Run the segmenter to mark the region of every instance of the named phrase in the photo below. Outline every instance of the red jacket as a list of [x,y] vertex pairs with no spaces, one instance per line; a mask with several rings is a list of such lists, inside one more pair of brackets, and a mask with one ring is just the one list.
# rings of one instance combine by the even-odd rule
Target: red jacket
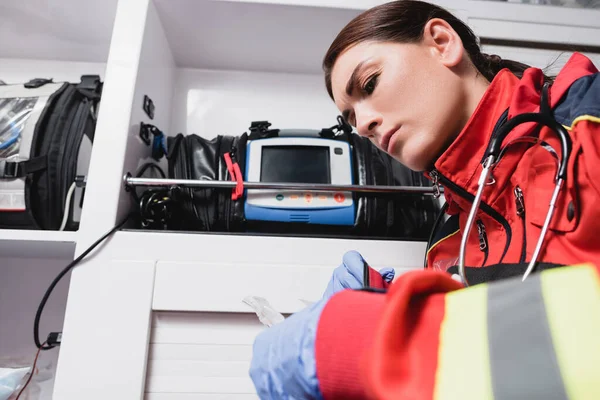
[[[537,360],[540,366],[558,365],[557,380],[565,384],[560,389],[544,384],[520,390],[565,390],[571,397],[580,382],[598,382],[600,376],[573,371],[581,358],[594,357],[596,367],[600,361],[600,341],[566,340],[573,328],[579,333],[600,331],[600,287],[596,265],[600,265],[600,239],[595,236],[600,226],[600,180],[593,172],[600,167],[600,75],[588,58],[575,53],[556,78],[550,90],[550,103],[556,120],[568,129],[573,143],[566,182],[540,256],[540,271],[522,284],[518,278],[464,289],[446,273],[456,271],[461,236],[476,189],[484,152],[495,129],[513,115],[539,111],[543,74],[538,68],[528,69],[521,80],[505,69],[496,76],[464,130],[437,161],[431,178],[440,177],[451,216],[428,251],[428,270],[410,272],[398,278],[385,293],[346,290],[333,296],[325,308],[319,322],[315,346],[318,378],[325,399],[381,398],[390,399],[494,398],[498,391],[521,387],[510,380],[525,376],[533,382],[539,367],[534,364],[521,371],[535,357],[528,353],[546,341],[556,351],[542,351],[539,355],[549,354],[559,360]],[[511,147],[492,173],[495,183],[486,188],[477,220],[469,238],[466,259],[470,281],[485,282],[522,274],[532,254],[546,214],[554,184],[556,161],[543,147],[518,144]],[[514,129],[503,143],[536,133],[534,124],[523,124]],[[561,157],[558,141],[545,127],[538,136],[553,146]],[[503,344],[515,331],[525,336],[503,351]],[[545,268],[583,263],[593,263],[585,268]],[[588,310],[591,314],[574,321],[576,312],[566,310]],[[566,347],[579,343],[590,344],[586,352]],[[519,351],[519,347],[530,339],[533,345]],[[541,309],[527,310],[538,302],[541,298]],[[540,328],[536,328],[535,317],[541,318]],[[575,355],[579,357],[575,362],[564,361]],[[490,338],[489,343],[481,344],[481,337]],[[553,334],[538,333],[548,328]],[[572,285],[562,285],[572,278]],[[491,324],[495,317],[501,324]],[[517,320],[524,311],[527,315]]]

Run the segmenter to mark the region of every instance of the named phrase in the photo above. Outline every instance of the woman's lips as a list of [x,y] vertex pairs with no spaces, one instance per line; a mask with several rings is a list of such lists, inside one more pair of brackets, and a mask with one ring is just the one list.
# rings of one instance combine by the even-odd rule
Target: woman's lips
[[388,153],[389,153],[390,148],[391,139],[393,136],[400,128],[399,127],[391,130],[386,133],[382,138],[380,145],[382,149]]

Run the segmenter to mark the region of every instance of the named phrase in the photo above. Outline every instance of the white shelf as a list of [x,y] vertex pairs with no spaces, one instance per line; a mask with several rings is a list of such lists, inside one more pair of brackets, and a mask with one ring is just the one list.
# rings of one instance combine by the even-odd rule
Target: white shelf
[[[314,0],[302,1],[296,0],[270,1],[176,0],[155,0],[156,7],[177,67],[188,68],[316,74],[322,74],[321,62],[326,50],[337,34],[349,21],[364,10],[384,2],[371,0],[363,1],[358,0],[350,1],[334,0],[322,1]],[[442,4],[449,2],[437,1]],[[233,15],[242,17],[232,18]]]
[[106,62],[110,45],[117,0],[89,1],[67,0],[55,1],[26,0],[22,1],[4,1],[0,8],[0,58],[31,59],[94,62]]
[[479,37],[483,38],[508,41],[571,45],[599,46],[600,28],[600,9],[586,9],[566,7],[529,4],[521,4],[497,1],[475,0],[467,0],[466,5],[469,25]]
[[[526,4],[521,4],[514,2],[482,0],[466,0],[466,6],[469,14],[469,18],[479,18],[500,21],[508,21],[531,22],[542,24],[553,24],[563,26],[587,27],[596,28],[600,27],[599,17],[600,15],[600,9],[586,9],[571,7],[548,5]],[[551,33],[540,27],[541,31],[546,34]]]
[[[210,0],[213,1],[218,1],[234,3],[268,4],[275,5],[280,5],[300,7],[314,7],[340,9],[348,9],[365,10],[389,2],[389,0]],[[454,7],[465,0],[433,0],[428,2],[440,5],[444,7]]]
[[17,258],[15,257],[28,258],[59,259],[72,260],[74,253],[77,235],[77,232],[69,231],[18,230],[0,230],[0,258]]
[[301,73],[319,73],[321,69],[321,59],[337,32],[360,11],[346,8],[331,8],[275,4],[202,0],[157,0],[155,4],[177,67],[189,68]]

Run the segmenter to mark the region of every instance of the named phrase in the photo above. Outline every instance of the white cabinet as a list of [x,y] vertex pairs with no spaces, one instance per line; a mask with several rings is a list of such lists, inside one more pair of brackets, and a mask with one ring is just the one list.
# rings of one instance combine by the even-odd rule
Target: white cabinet
[[[117,0],[98,2],[28,0],[3,2],[0,6],[0,80],[8,84],[26,82],[33,78],[52,78],[56,81],[78,81],[82,74],[96,74],[104,77]],[[78,232],[67,232],[0,229],[0,357],[18,357],[32,363],[36,350],[33,340],[33,320],[42,295],[57,274],[73,259]],[[40,325],[43,340],[48,333],[62,330],[70,278],[68,274],[58,285],[47,303]],[[54,375],[60,348],[41,353],[38,363],[39,368]],[[52,399],[54,377],[41,383],[41,399]]]
[[[22,81],[36,75],[75,80],[80,74],[99,73],[105,82],[79,232],[0,231],[0,274],[9,285],[28,281],[13,271],[49,268],[27,290],[33,299],[39,299],[52,274],[108,231],[133,209],[132,195],[124,190],[123,175],[135,172],[150,156],[150,149],[139,137],[140,122],[152,123],[169,135],[195,133],[209,138],[218,134],[239,135],[247,130],[251,121],[268,120],[280,128],[321,128],[333,125],[338,112],[326,94],[321,69],[322,56],[339,30],[359,12],[384,1],[338,0],[115,0],[100,2],[45,2],[30,0],[0,9],[0,79]],[[265,296],[281,312],[290,313],[317,299],[345,251],[359,249],[374,267],[393,266],[400,272],[422,267],[425,243],[416,241],[370,240],[144,231],[128,228],[111,236],[72,272],[65,312],[66,284],[54,296],[62,302],[51,316],[59,330],[65,313],[63,343],[60,349],[54,399],[245,399],[256,398],[246,373],[251,354],[252,338],[262,327],[242,300],[247,295]],[[483,40],[485,51],[545,68],[566,46],[583,46],[599,64],[600,11],[477,0],[438,1],[469,23]],[[31,301],[11,313],[22,319],[14,339],[34,355],[29,323],[36,312]],[[146,94],[157,107],[152,121],[141,108]],[[2,338],[0,350],[13,343]],[[43,257],[59,260],[45,263]]]

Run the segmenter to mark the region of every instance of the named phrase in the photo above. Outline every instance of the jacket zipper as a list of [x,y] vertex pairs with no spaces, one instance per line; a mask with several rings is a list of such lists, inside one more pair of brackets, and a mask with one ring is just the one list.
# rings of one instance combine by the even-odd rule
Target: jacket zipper
[[481,250],[484,254],[484,260],[481,266],[483,267],[486,264],[489,252],[488,249],[488,242],[485,227],[482,220],[478,219],[476,222],[478,231],[479,239],[479,244],[480,252]]
[[[441,185],[449,188],[454,193],[472,203],[474,200],[475,196],[468,192],[451,181],[436,170],[434,168],[430,173],[434,183],[434,192],[439,191],[439,186]],[[501,263],[505,256],[509,248],[512,237],[512,229],[504,217],[497,211],[483,201],[481,201],[480,208],[483,212],[501,224],[505,230],[507,237],[506,243],[499,263]]]
[[517,216],[521,219],[522,223],[523,236],[522,243],[522,249],[519,263],[524,263],[526,258],[527,242],[526,231],[525,208],[524,200],[522,191],[520,187],[516,186],[514,190],[515,200],[516,204]]
[[[430,172],[430,175],[433,181],[434,197],[437,198],[441,196],[440,185],[445,186],[458,195],[472,203],[474,200],[475,196],[471,194],[448,179],[435,169]],[[501,264],[509,248],[512,237],[512,229],[504,217],[485,202],[481,201],[480,208],[485,213],[501,224],[504,228],[506,232],[507,238],[504,250],[499,262]],[[507,108],[502,114],[494,126],[490,140],[492,140],[497,134],[501,126],[505,124],[508,118],[509,109]],[[486,244],[487,249],[487,235],[485,236]],[[487,260],[487,252],[486,254],[484,264]]]

